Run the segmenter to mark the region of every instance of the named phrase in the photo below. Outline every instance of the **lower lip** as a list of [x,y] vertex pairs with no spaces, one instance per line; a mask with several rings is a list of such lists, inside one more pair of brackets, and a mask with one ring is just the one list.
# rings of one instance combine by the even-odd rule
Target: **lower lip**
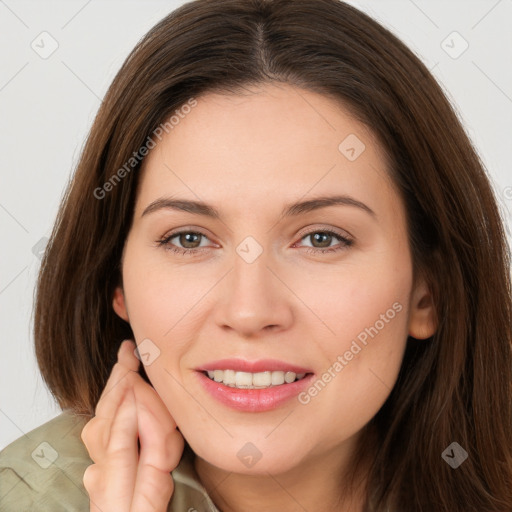
[[211,379],[202,372],[197,372],[202,385],[212,396],[225,405],[239,411],[248,412],[261,412],[271,410],[280,406],[297,395],[307,387],[315,374],[310,374],[299,380],[292,383],[275,386],[263,389],[240,389],[224,385]]

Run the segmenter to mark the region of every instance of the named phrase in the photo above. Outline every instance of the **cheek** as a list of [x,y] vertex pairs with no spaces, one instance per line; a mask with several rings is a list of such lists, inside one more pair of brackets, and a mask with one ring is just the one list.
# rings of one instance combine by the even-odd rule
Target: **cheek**
[[391,392],[399,372],[407,339],[409,297],[412,280],[410,269],[405,260],[402,266],[394,267],[383,261],[381,265],[364,269],[353,268],[339,277],[339,285],[331,278],[329,287],[321,287],[324,291],[310,294],[308,303],[313,311],[317,311],[324,325],[329,327],[329,332],[321,337],[317,343],[322,352],[324,367],[316,382],[303,394],[302,403],[309,409],[310,417],[324,419],[334,437],[342,430],[348,436],[362,428],[378,411]]
[[[406,260],[400,265],[392,265],[393,257],[384,258],[375,265],[346,268],[335,275],[317,276],[314,287],[311,280],[296,294],[307,298],[307,304],[318,316],[308,323],[324,367],[317,387],[324,398],[317,401],[313,407],[320,407],[320,402],[342,405],[344,410],[353,412],[358,419],[369,420],[378,410],[389,394],[396,381],[400,368],[407,339],[409,298],[412,284],[411,268]],[[311,392],[316,397],[316,390]]]
[[160,253],[139,253],[135,250],[127,253],[123,269],[123,283],[131,326],[137,341],[147,338],[161,341],[170,339],[186,325],[194,315],[194,307],[211,286],[210,280],[205,276],[193,276],[185,271],[185,267],[178,268],[167,263]]
[[403,338],[407,324],[407,310],[412,282],[412,272],[406,260],[399,270],[385,260],[393,261],[390,253],[389,258],[383,258],[374,264],[342,266],[334,272],[330,269],[324,272],[317,272],[314,279],[295,280],[294,290],[299,297],[303,298],[309,310],[307,314],[309,327],[319,335],[329,352],[349,349],[352,340],[358,339],[364,344],[365,340],[378,336],[392,341]]
[[130,323],[136,341],[140,348],[149,350],[152,363],[145,365],[145,371],[153,386],[161,396],[169,408],[173,401],[170,397],[182,396],[181,386],[177,382],[183,380],[181,363],[191,349],[194,338],[193,334],[200,324],[199,314],[201,299],[214,284],[213,276],[194,276],[187,272],[185,267],[171,267],[161,255],[156,255],[135,249],[127,250],[123,268],[123,282]]

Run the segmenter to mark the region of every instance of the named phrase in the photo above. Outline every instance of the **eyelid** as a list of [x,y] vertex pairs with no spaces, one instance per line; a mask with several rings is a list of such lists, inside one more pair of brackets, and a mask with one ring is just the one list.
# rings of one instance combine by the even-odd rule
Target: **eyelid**
[[327,225],[311,225],[302,229],[297,236],[298,236],[300,240],[305,237],[313,233],[320,232],[330,232],[334,233],[343,238],[354,240],[354,237],[347,231],[342,229]]
[[195,233],[200,234],[211,241],[212,237],[202,228],[195,227],[191,226],[185,226],[177,229],[176,230],[172,230],[168,233],[161,237],[161,239],[168,239],[180,234],[185,233]]
[[[339,229],[332,226],[322,225],[314,225],[303,228],[296,236],[298,241],[301,241],[303,238],[316,232],[320,232],[324,231],[328,232],[332,232],[343,238],[347,238],[353,240],[354,238],[348,231]],[[177,235],[184,233],[188,233],[192,232],[202,235],[209,240],[212,241],[210,235],[206,233],[203,229],[191,226],[185,226],[171,231],[160,238],[160,240],[164,240],[172,238]]]
[[[355,241],[354,237],[344,230],[330,226],[310,226],[302,229],[296,237],[296,242],[293,243],[292,247],[296,247],[303,239],[316,233],[329,233],[340,241],[335,246],[323,248],[317,248],[309,246],[304,246],[303,250],[311,254],[322,255],[329,253],[335,253],[346,249],[353,245]],[[197,234],[211,241],[210,236],[204,232],[203,228],[196,228],[189,226],[184,226],[165,235],[157,241],[157,246],[163,246],[164,249],[179,254],[193,256],[202,253],[213,246],[190,248],[182,248],[169,243],[171,239],[184,233],[192,233]],[[219,247],[213,241],[214,246]]]

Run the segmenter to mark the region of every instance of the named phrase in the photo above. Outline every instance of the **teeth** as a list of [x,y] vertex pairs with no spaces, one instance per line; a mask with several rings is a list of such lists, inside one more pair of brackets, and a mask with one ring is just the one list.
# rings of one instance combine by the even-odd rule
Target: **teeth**
[[293,372],[273,371],[266,371],[257,373],[239,372],[232,370],[216,370],[207,372],[210,379],[216,382],[221,382],[225,385],[242,389],[261,389],[293,382],[304,378],[305,373],[301,373],[297,374]]

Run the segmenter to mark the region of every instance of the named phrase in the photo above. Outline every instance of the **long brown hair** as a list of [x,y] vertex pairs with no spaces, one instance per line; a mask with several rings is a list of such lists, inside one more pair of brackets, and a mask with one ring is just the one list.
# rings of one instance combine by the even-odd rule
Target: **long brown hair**
[[[141,161],[127,169],[126,162],[147,143],[148,137],[182,105],[206,92],[240,92],[245,86],[276,82],[292,84],[334,98],[375,133],[389,159],[389,172],[404,201],[415,276],[423,275],[429,283],[439,322],[436,334],[427,340],[408,342],[400,375],[387,401],[367,427],[362,438],[360,458],[373,429],[378,435],[368,479],[365,511],[512,511],[512,358],[510,256],[497,203],[483,165],[445,95],[425,66],[398,38],[359,10],[338,0],[198,0],[183,5],[153,27],[129,55],[104,98],[63,201],[40,269],[35,307],[34,327],[36,354],[42,376],[61,407],[91,416],[115,361],[120,341],[133,335],[130,328],[112,309],[113,289],[121,282],[120,261],[124,243],[130,228]],[[455,441],[468,453],[468,458],[455,470],[440,455]],[[112,177],[125,165],[121,180],[113,182]]]

